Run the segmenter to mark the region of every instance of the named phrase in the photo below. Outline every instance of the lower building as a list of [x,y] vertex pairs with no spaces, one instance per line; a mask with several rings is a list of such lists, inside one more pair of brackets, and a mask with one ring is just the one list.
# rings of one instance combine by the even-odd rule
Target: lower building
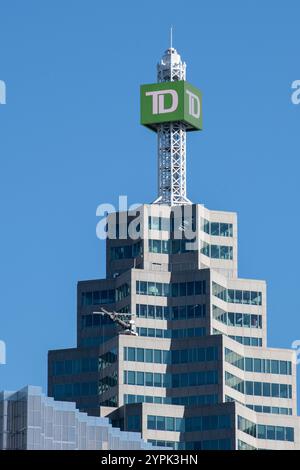
[[0,392],[0,450],[114,450],[151,449],[153,445],[142,440],[139,433],[122,431],[112,426],[107,418],[90,416],[76,409],[75,403],[57,401],[44,395],[40,387],[28,386],[16,392]]

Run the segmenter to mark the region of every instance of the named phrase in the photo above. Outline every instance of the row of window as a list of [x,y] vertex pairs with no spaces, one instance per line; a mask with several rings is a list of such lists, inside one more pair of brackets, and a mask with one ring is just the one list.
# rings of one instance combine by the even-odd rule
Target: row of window
[[114,326],[114,324],[110,318],[101,314],[93,313],[95,314],[83,315],[81,317],[81,328],[87,328],[91,327],[98,328],[102,327],[105,325],[110,325]]
[[255,314],[247,314],[232,312],[227,312],[220,308],[213,305],[213,318],[228,326],[240,327],[249,328],[257,328],[262,329],[262,316]]
[[245,405],[249,408],[255,411],[255,412],[271,414],[291,415],[292,415],[292,408],[280,407],[275,407],[256,405]]
[[82,292],[81,297],[81,306],[100,305],[109,304],[117,302],[128,296],[130,293],[130,289],[128,284],[126,283],[115,289],[109,289],[107,290]]
[[[248,346],[261,347],[262,345],[262,338],[252,337],[245,336],[241,336],[229,335],[228,337],[240,343],[241,344]],[[213,329],[213,334],[216,335],[220,334],[223,335],[224,333],[214,328]]]
[[181,233],[187,230],[195,232],[196,230],[195,218],[192,216],[188,216],[182,217],[184,216],[177,217],[172,216],[169,218],[154,216],[148,216],[148,228],[151,230],[165,231],[172,232]]
[[170,350],[148,349],[129,347],[124,347],[124,360],[129,361],[166,364],[177,364],[195,362],[214,361],[218,360],[218,347],[197,348],[177,350]]
[[109,290],[96,291],[82,292],[81,297],[81,306],[96,305],[115,303],[115,290],[113,289],[107,289]]
[[229,429],[231,426],[231,415],[219,415],[197,416],[183,418],[167,417],[163,416],[147,415],[147,429],[152,430],[164,431],[187,432],[192,432],[196,431],[199,432],[218,429]]
[[225,374],[225,381],[226,385],[238,391],[243,394],[255,396],[275,397],[280,398],[285,398],[292,399],[292,385],[288,384],[282,384],[265,382],[251,381],[245,381],[233,375],[226,371]]
[[209,371],[193,372],[189,373],[175,374],[165,374],[148,372],[128,371],[124,371],[124,384],[131,385],[136,385],[143,386],[175,388],[191,386],[196,386],[216,384],[218,383],[218,370],[211,370]]
[[176,283],[169,284],[167,283],[150,282],[144,281],[136,281],[136,293],[140,295],[149,295],[171,297],[191,296],[198,295],[202,295],[206,294],[206,281],[204,280],[202,281],[196,281]]
[[249,444],[244,442],[245,441],[238,440],[238,450],[257,450],[257,448]]
[[229,363],[240,369],[248,372],[269,373],[273,374],[290,375],[292,374],[292,363],[289,361],[274,360],[257,358],[248,357],[244,357],[226,348],[225,349],[225,360]]
[[83,373],[88,372],[93,372],[98,371],[99,366],[99,362],[98,358],[84,358],[82,359],[78,359],[58,361],[53,361],[53,375],[57,376],[60,375],[66,375]]
[[212,245],[206,242],[202,242],[201,253],[206,256],[215,259],[232,260],[233,258],[233,248],[232,246]]
[[204,318],[206,315],[206,304],[187,305],[177,306],[169,307],[171,306],[160,306],[141,304],[136,304],[136,316],[142,318],[147,318],[169,320],[177,320],[199,318]]
[[213,281],[212,287],[213,295],[217,297],[226,302],[232,303],[252,305],[262,305],[262,293],[255,291],[248,291],[240,290],[228,289],[214,282]]
[[110,257],[112,261],[116,260],[129,259],[137,257],[142,255],[143,251],[143,246],[141,242],[137,242],[137,243],[115,247],[111,247],[110,250]]
[[116,214],[111,214],[108,222],[105,227],[105,231],[108,239],[118,239],[127,240],[128,238],[132,239],[134,234],[137,238],[140,234],[141,228],[140,224],[139,215],[134,217],[129,215],[128,213],[123,217],[124,212],[119,214],[115,213]]
[[233,237],[233,224],[229,223],[209,222],[208,220],[201,218],[201,230],[210,235],[216,236]]
[[83,383],[55,384],[53,387],[53,394],[55,399],[60,399],[66,397],[85,396],[98,395],[98,386],[97,382],[81,382]]
[[117,349],[112,349],[114,350],[108,351],[100,356],[99,357],[99,370],[103,370],[107,367],[108,367],[117,362],[118,357],[117,353]]
[[149,328],[141,327],[137,327],[137,332],[139,336],[162,338],[180,339],[190,337],[206,336],[206,327],[191,328],[173,329],[172,330],[168,329]]
[[[262,413],[271,414],[292,415],[292,408],[280,407],[263,406],[259,405],[254,405],[246,404],[247,407],[257,412]],[[232,397],[225,395],[225,401],[228,402],[237,402],[243,405],[244,407],[244,404],[238,401]]]
[[164,447],[168,447],[175,450],[228,450],[232,449],[231,439],[216,439],[212,440],[192,441],[183,442],[183,441],[176,442],[172,441],[158,440],[151,440],[151,439],[147,441],[154,446]]
[[[110,397],[109,399],[101,401],[98,406],[100,405],[104,406],[113,407],[117,407],[118,401],[117,396],[113,397]],[[88,406],[88,408],[94,408],[96,407]]]
[[277,440],[294,442],[294,428],[290,427],[279,426],[265,425],[256,424],[245,418],[238,416],[238,429],[245,433],[257,438],[260,439]]
[[164,240],[148,239],[148,248],[150,253],[165,254],[172,255],[177,254],[181,254],[196,250],[197,248],[193,240],[180,239]]
[[106,376],[100,379],[99,382],[99,393],[100,395],[104,393],[108,390],[109,390],[113,387],[117,386],[118,382],[118,376],[117,371],[115,371],[111,374],[113,375]]
[[252,337],[243,336],[239,336],[229,335],[229,339],[230,338],[246,346],[262,347],[262,338]]
[[157,396],[125,394],[124,397],[124,404],[137,403],[153,403],[166,404],[181,405],[188,406],[186,405],[195,406],[210,405],[218,403],[218,395],[216,394],[199,395],[195,396],[173,397],[165,397]]

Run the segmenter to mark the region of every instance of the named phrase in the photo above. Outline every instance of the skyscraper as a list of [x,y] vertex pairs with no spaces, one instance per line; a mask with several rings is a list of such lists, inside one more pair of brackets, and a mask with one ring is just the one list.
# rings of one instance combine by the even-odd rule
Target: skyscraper
[[49,381],[48,394],[60,400],[75,401],[78,407],[92,415],[108,416],[114,425],[129,431],[140,431],[145,439],[158,446],[166,446],[180,449],[300,449],[299,424],[296,406],[296,368],[293,350],[267,348],[267,320],[266,283],[260,280],[238,278],[237,213],[210,210],[201,204],[193,204],[186,195],[186,137],[188,132],[200,130],[202,125],[201,93],[186,81],[186,66],[175,49],[170,46],[158,65],[158,83],[141,86],[141,123],[157,133],[158,165],[158,195],[153,203],[143,205],[135,211],[111,213],[107,218],[106,263],[106,279],[78,282],[77,348],[49,351]]

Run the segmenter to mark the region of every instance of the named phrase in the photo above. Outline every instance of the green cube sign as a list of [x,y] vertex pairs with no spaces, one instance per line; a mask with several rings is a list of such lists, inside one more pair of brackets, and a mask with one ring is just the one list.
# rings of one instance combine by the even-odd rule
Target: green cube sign
[[201,92],[186,81],[174,81],[172,82],[167,82],[143,85],[141,87],[141,124],[150,128],[156,130],[158,124],[167,122],[182,121],[187,125],[187,131],[202,130],[202,105]]

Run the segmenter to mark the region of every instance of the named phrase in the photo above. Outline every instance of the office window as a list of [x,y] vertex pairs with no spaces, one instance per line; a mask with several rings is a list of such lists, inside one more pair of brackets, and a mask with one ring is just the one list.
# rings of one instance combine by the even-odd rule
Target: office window
[[145,375],[145,385],[148,386],[153,386],[153,373],[146,372]]
[[143,386],[144,384],[144,373],[142,372],[137,372],[136,375],[137,373],[136,381],[136,385],[138,385]]
[[146,351],[142,348],[137,348],[136,351],[136,360],[139,362],[144,362],[144,351]]

